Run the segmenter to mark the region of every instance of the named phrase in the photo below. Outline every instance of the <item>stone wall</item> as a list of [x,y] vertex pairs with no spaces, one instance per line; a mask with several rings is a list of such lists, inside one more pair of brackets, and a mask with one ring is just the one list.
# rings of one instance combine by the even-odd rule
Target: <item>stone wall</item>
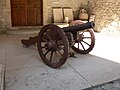
[[[52,7],[71,7],[72,8],[74,13],[74,17],[77,18],[78,12],[81,7],[84,7],[82,8],[86,7],[87,3],[88,0],[43,0],[43,25],[45,25],[52,22],[52,17],[53,19],[52,14]],[[2,13],[0,16],[7,26],[7,27],[11,29],[12,28],[11,21],[11,11],[10,6],[11,8],[10,4],[10,0],[0,0],[0,13]]]
[[88,3],[89,10],[96,15],[95,21],[96,25],[96,31],[102,31],[113,32],[118,33],[119,30],[120,32],[120,0],[90,0]]
[[9,18],[10,20],[9,16],[10,18],[10,13],[7,13],[10,11],[6,8],[8,8],[7,5],[9,3],[4,0],[0,0],[0,31],[6,31],[8,28],[10,24],[9,20],[10,22]]

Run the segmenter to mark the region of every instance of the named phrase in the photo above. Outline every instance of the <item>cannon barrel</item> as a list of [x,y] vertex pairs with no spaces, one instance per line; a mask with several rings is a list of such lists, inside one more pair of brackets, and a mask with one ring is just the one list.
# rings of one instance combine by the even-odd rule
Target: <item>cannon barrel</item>
[[64,32],[75,32],[86,29],[93,28],[95,27],[95,23],[92,21],[93,22],[88,22],[86,23],[73,26],[72,26],[61,28]]

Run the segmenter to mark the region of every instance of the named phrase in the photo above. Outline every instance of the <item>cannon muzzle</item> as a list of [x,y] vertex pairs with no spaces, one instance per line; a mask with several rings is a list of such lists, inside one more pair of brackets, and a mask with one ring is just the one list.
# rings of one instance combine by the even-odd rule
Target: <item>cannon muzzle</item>
[[93,28],[95,27],[95,23],[92,21],[93,22],[88,22],[86,23],[73,26],[72,26],[61,28],[64,32],[75,32],[86,29]]

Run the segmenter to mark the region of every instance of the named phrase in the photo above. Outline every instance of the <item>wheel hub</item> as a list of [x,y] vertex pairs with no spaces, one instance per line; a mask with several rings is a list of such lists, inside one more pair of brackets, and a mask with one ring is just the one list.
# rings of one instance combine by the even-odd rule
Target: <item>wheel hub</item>
[[48,41],[50,42],[46,42],[45,47],[46,50],[52,51],[56,51],[57,50],[57,46],[56,45],[53,41]]

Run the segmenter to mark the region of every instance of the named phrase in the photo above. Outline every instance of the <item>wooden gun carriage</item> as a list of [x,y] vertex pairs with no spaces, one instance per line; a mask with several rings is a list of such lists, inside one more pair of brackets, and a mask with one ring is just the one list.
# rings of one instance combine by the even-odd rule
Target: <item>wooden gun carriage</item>
[[47,65],[53,68],[57,68],[63,65],[66,61],[69,55],[69,52],[70,48],[74,50],[76,52],[80,54],[86,54],[90,52],[93,48],[95,43],[95,39],[93,29],[95,25],[94,22],[88,22],[86,23],[74,26],[70,26],[62,28],[59,27],[53,24],[49,24],[45,26],[43,26],[38,35],[38,36],[33,37],[29,37],[29,39],[23,39],[21,40],[22,44],[26,46],[27,47],[33,44],[37,43],[37,46],[39,54],[41,58],[44,62]]

